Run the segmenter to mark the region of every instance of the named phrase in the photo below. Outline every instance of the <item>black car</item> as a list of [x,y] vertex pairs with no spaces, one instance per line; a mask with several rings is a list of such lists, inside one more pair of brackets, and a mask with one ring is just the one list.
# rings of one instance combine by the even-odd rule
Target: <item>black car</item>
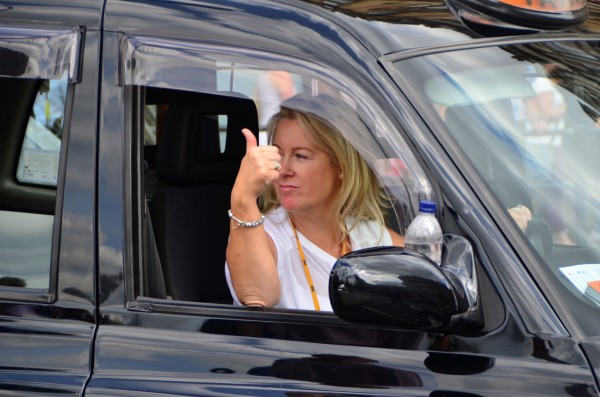
[[[599,396],[600,367],[600,27],[597,23],[599,4],[582,0],[449,0],[443,1],[245,0],[3,0],[0,7],[0,392],[13,396],[539,396]],[[264,123],[282,100],[272,82],[286,79],[291,93],[334,94],[354,108],[362,122],[349,124],[343,114],[326,115],[370,163],[390,197],[389,225],[402,235],[417,212],[419,199],[435,200],[444,235],[444,259],[440,267],[422,257],[389,247],[353,252],[339,259],[331,272],[329,292],[335,313],[234,306],[224,275],[230,190],[245,149],[241,128],[249,127],[264,141]],[[523,228],[510,213],[522,207],[532,210],[532,220]]]

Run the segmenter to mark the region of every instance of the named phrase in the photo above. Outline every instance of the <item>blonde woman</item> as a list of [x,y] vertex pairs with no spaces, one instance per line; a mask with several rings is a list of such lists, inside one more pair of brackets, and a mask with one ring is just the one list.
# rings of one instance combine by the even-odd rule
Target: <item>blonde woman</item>
[[234,301],[247,306],[332,311],[328,293],[329,273],[337,258],[348,252],[369,247],[389,245],[403,246],[403,238],[384,224],[385,195],[374,173],[355,149],[329,123],[309,111],[299,109],[326,109],[344,105],[330,97],[322,96],[312,97],[298,95],[282,103],[280,112],[274,115],[268,124],[269,146],[258,146],[254,135],[248,130],[243,130],[247,143],[247,149],[231,194],[231,223],[229,244],[227,250],[226,276]]

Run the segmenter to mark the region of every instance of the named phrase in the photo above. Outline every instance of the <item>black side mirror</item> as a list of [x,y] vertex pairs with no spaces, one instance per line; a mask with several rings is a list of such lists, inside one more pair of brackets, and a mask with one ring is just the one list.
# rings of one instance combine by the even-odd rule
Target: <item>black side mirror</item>
[[426,331],[445,331],[455,328],[478,328],[477,322],[478,302],[477,280],[471,246],[467,240],[459,236],[445,235],[442,266],[437,265],[423,255],[406,252],[400,247],[379,247],[353,252],[339,259],[332,269],[329,284],[329,294],[333,309],[339,317],[352,321]]

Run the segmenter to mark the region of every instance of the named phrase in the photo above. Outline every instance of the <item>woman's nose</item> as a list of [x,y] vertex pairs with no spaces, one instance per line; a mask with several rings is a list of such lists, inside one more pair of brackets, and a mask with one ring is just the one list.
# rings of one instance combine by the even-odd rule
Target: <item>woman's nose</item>
[[293,171],[290,167],[289,161],[289,157],[284,157],[283,155],[280,162],[281,166],[281,167],[279,171],[280,177],[289,175]]

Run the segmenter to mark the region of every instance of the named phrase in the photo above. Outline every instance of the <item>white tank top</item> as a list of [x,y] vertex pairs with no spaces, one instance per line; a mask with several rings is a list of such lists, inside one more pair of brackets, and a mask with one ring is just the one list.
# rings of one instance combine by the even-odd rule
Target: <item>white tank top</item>
[[[264,225],[266,231],[272,239],[277,249],[277,269],[281,284],[281,298],[275,308],[314,310],[312,298],[297,246],[293,230],[286,211],[279,207],[269,213],[266,217]],[[317,295],[321,311],[332,311],[328,290],[329,277],[331,270],[337,259],[318,247],[298,232],[298,236],[303,249]],[[354,251],[361,249],[379,246],[393,246],[390,233],[384,226],[374,221],[360,221],[350,232],[350,243]],[[235,303],[240,305],[232,286],[227,262],[225,268],[227,281]],[[347,219],[346,224],[350,226],[353,219]]]

